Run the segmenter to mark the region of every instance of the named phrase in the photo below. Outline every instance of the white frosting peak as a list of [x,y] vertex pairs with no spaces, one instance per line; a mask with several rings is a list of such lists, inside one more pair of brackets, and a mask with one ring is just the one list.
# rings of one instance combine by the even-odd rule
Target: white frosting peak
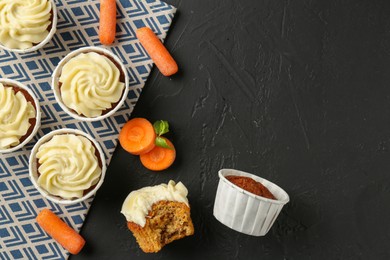
[[31,124],[29,122],[30,118],[35,118],[36,112],[34,107],[19,90],[16,94],[12,87],[4,87],[4,85],[0,83],[0,149],[7,149],[15,146],[20,143],[20,138],[26,135]]
[[96,117],[102,115],[103,111],[111,108],[113,104],[118,102],[122,95],[125,86],[124,82],[120,82],[120,71],[110,59],[103,55],[93,52],[82,53],[72,58],[63,66],[59,82],[62,83],[60,90],[62,99],[65,105],[79,114],[88,117]]
[[146,217],[151,209],[153,204],[159,201],[166,200],[171,201],[175,201],[185,203],[188,207],[189,205],[187,197],[188,191],[186,187],[180,182],[176,184],[173,180],[170,180],[168,184],[162,184],[150,187],[145,187],[135,191],[132,191],[127,197],[123,203],[121,213],[125,216],[127,221],[136,223],[142,227],[146,224]]
[[99,161],[95,154],[95,148],[90,140],[83,136],[71,134],[64,134],[60,135],[56,135],[49,141],[40,146],[36,155],[39,160],[40,165],[38,169],[39,174],[38,181],[38,185],[53,195],[59,196],[65,199],[81,198],[85,190],[89,189],[98,182],[102,171],[99,165]]
[[52,8],[50,0],[0,0],[0,43],[9,48],[16,49],[27,49],[33,47],[33,45],[41,42],[46,38],[49,33],[48,28],[51,22],[51,12]]

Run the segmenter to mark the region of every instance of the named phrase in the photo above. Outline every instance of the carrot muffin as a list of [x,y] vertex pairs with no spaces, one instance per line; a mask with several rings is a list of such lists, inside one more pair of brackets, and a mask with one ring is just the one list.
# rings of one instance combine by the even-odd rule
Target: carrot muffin
[[89,118],[98,117],[107,113],[117,105],[124,93],[125,85],[125,74],[120,66],[112,58],[94,51],[81,53],[67,61],[62,68],[59,78],[59,86],[61,98],[64,105],[77,114]]
[[37,184],[50,194],[69,200],[81,198],[89,191],[93,189],[99,181],[102,173],[102,163],[99,159],[96,149],[91,141],[87,138],[83,136],[74,134],[59,134],[53,136],[49,141],[39,146],[36,156],[38,163],[38,177]]
[[161,251],[162,247],[175,240],[183,238],[194,234],[194,229],[190,214],[190,209],[187,197],[188,192],[186,188],[181,182],[177,183],[171,180],[168,184],[162,184],[150,187],[147,187],[131,192],[125,200],[123,204],[121,212],[126,218],[128,227],[132,232],[142,250],[147,253],[151,253]]
[[0,0],[0,43],[4,46],[11,49],[18,49],[23,50],[31,48],[36,45],[45,40],[48,35],[52,25],[53,14],[52,7],[52,2],[49,0],[4,0]]
[[13,86],[5,86],[0,82],[0,150],[4,150],[18,145],[26,139],[32,132],[36,123],[36,110],[34,100],[28,93],[28,92],[20,88]]

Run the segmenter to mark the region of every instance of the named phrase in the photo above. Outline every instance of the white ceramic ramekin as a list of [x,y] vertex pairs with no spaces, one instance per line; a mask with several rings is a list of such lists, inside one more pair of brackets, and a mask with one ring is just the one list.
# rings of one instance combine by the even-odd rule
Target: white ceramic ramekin
[[21,53],[26,53],[35,51],[41,48],[49,42],[52,38],[56,32],[57,26],[57,22],[58,18],[57,17],[57,8],[54,0],[50,0],[52,7],[52,13],[53,17],[52,22],[52,26],[47,36],[43,41],[32,47],[27,49],[17,49],[9,48],[1,44],[0,43],[0,48],[6,50],[10,52]]
[[[54,71],[52,75],[52,88],[54,92],[55,98],[58,103],[63,110],[72,117],[78,120],[85,121],[99,121],[112,115],[123,105],[127,97],[129,89],[129,80],[127,71],[124,65],[121,61],[116,55],[109,51],[103,48],[97,47],[83,47],[72,52],[65,56],[59,63]],[[81,53],[86,53],[88,52],[95,52],[106,55],[114,59],[120,67],[123,72],[125,76],[125,87],[122,94],[121,98],[116,106],[107,113],[103,115],[96,117],[86,117],[78,114],[67,107],[63,102],[59,86],[59,80],[62,70],[63,66],[72,58],[76,56]]]
[[39,102],[35,95],[28,87],[21,83],[17,81],[9,79],[0,79],[0,83],[4,84],[2,85],[14,86],[21,89],[25,90],[32,97],[34,101],[34,107],[36,111],[36,123],[33,130],[29,136],[22,142],[16,146],[1,150],[0,148],[0,153],[8,153],[13,152],[20,149],[30,141],[36,134],[40,127],[41,121],[41,112]]
[[[276,185],[264,179],[252,174],[232,169],[223,169],[218,172],[220,178],[215,200],[214,209],[213,213],[217,220],[232,229],[242,233],[254,236],[264,236],[272,226],[284,205],[289,202],[289,196],[285,191]],[[230,175],[249,177],[267,187],[272,194],[278,199],[276,200],[268,199],[251,193],[237,186],[224,177]]]
[[[89,198],[96,193],[103,183],[105,177],[106,167],[105,157],[103,152],[98,142],[91,136],[79,130],[75,129],[61,129],[55,130],[49,133],[44,136],[36,143],[31,152],[29,160],[29,174],[33,184],[37,190],[41,193],[42,196],[51,201],[60,204],[68,205],[78,203],[84,201]],[[94,188],[82,197],[74,200],[64,199],[49,193],[38,185],[38,175],[37,160],[36,155],[40,146],[45,143],[49,141],[53,136],[61,134],[72,134],[84,136],[90,140],[98,151],[102,165],[102,170],[100,178],[98,182]]]

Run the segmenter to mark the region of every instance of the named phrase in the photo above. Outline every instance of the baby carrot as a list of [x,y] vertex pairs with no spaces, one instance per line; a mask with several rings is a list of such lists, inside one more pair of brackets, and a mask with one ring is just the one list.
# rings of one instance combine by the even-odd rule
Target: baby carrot
[[154,148],[155,144],[156,134],[152,124],[146,119],[142,118],[133,118],[126,123],[123,127],[119,135],[119,141],[122,147],[128,152],[132,154],[137,155],[148,152]]
[[178,67],[175,61],[168,51],[151,29],[147,27],[144,27],[137,30],[136,33],[137,38],[139,39],[142,45],[145,49],[160,71],[164,76],[170,76],[174,74],[178,71]]
[[159,146],[155,146],[150,152],[143,154],[140,155],[140,159],[142,164],[148,169],[154,171],[159,171],[164,170],[171,166],[172,165],[174,161],[176,156],[176,152],[174,147],[172,143],[167,139],[163,137],[161,137],[165,139],[169,147],[173,148],[172,149],[164,148]]
[[74,230],[70,227],[64,222],[56,215],[48,209],[43,209],[36,218],[36,220],[41,227],[54,239],[72,254],[78,254],[81,250],[85,244],[85,240]]
[[115,38],[116,30],[116,0],[101,0],[100,3],[100,13],[99,34],[99,38],[101,43],[105,45],[109,45],[113,43]]

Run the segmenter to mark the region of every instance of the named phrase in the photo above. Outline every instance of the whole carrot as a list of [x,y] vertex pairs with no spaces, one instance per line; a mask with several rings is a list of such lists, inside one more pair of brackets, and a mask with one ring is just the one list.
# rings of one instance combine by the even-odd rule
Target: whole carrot
[[99,34],[99,38],[101,43],[105,45],[109,45],[113,43],[115,38],[116,30],[116,1],[114,0],[101,0],[100,3],[100,15]]
[[78,254],[81,250],[85,244],[85,240],[74,230],[70,227],[64,222],[56,215],[48,209],[45,209],[40,212],[36,218],[36,220],[41,227],[54,239],[59,243],[67,250],[72,254]]
[[178,71],[178,67],[175,61],[168,51],[151,29],[147,27],[142,27],[144,28],[140,28],[136,31],[136,35],[145,49],[160,71],[164,76],[170,76],[174,74]]

